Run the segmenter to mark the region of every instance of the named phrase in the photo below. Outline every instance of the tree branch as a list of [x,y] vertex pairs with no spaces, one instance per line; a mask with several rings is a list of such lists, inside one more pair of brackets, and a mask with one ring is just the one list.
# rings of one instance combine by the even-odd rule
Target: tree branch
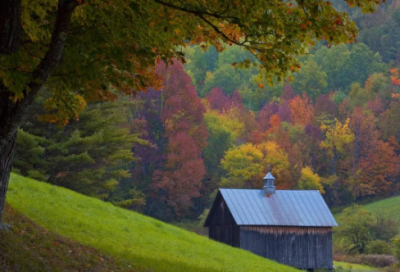
[[238,17],[230,16],[223,16],[222,14],[226,13],[226,10],[220,14],[216,13],[213,13],[202,10],[193,10],[185,8],[175,5],[171,3],[164,2],[160,0],[153,0],[157,3],[170,8],[188,13],[195,14],[193,15],[199,16],[206,15],[219,19],[238,19]]
[[[33,72],[33,76],[31,81],[24,92],[24,98],[15,102],[9,99],[12,93],[8,92],[6,87],[0,82],[0,95],[3,91],[3,94],[0,98],[0,104],[5,104],[5,108],[0,113],[0,127],[2,128],[0,132],[0,152],[11,141],[21,123],[22,123],[28,111],[30,105],[32,104],[35,97],[44,84],[50,74],[61,61],[62,56],[68,29],[70,27],[72,15],[75,9],[80,4],[75,0],[59,0],[56,20],[50,44],[47,52],[45,56]],[[11,1],[18,1],[16,0],[8,0]]]

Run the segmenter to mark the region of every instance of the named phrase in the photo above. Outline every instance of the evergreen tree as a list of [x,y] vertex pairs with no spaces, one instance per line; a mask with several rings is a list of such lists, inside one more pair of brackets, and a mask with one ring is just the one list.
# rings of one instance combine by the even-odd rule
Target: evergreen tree
[[145,144],[144,140],[140,139],[138,134],[132,133],[127,125],[127,111],[131,102],[120,100],[113,102],[91,103],[80,115],[79,120],[70,120],[65,126],[61,127],[51,124],[38,121],[37,114],[42,117],[43,97],[37,99],[33,109],[38,113],[30,116],[19,132],[14,163],[14,168],[22,174],[54,184],[66,187],[85,194],[106,199],[116,186],[121,178],[129,177],[128,165],[133,159],[131,148],[133,144]]

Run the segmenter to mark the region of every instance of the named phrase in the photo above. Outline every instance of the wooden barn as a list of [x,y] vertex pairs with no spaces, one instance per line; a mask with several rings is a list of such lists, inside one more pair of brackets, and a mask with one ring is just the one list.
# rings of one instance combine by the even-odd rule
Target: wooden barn
[[332,227],[337,226],[336,222],[319,191],[315,190],[275,190],[273,174],[268,173],[264,179],[265,185],[262,190],[246,189],[220,189],[216,197],[205,222],[205,227],[209,227],[209,237],[214,240],[247,250],[269,259],[301,269],[312,271],[316,269],[323,269],[332,270],[333,266],[332,251]]

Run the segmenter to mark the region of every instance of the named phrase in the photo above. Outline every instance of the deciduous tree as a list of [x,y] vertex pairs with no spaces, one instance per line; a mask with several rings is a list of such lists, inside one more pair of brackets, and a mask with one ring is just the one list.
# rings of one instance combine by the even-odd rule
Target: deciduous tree
[[291,116],[291,120],[293,124],[300,124],[304,126],[313,122],[314,118],[314,110],[313,105],[310,98],[305,95],[302,96],[302,97],[298,95],[290,101],[289,105],[290,109]]
[[366,247],[373,238],[373,234],[371,230],[375,223],[375,219],[373,215],[369,212],[356,205],[352,206],[343,210],[342,215],[339,221],[340,227],[335,232],[333,237],[343,244],[344,248],[346,248],[348,252],[357,251],[361,254],[365,251]]
[[349,128],[349,124],[350,120],[348,118],[343,124],[337,119],[335,119],[335,123],[331,125],[322,124],[321,129],[325,134],[325,140],[320,143],[321,148],[326,149],[328,154],[332,160],[332,174],[336,174],[337,161],[339,158],[338,156],[345,153],[345,147],[354,140],[354,135]]
[[321,183],[321,179],[317,174],[312,171],[310,167],[306,167],[302,169],[301,173],[301,177],[299,181],[298,182],[298,187],[299,189],[308,190],[318,190],[322,193],[324,193],[324,191],[323,187]]
[[261,188],[263,185],[263,175],[265,175],[266,167],[269,164],[273,165],[272,172],[276,179],[276,186],[280,189],[286,189],[293,188],[295,182],[290,178],[289,163],[287,154],[273,141],[269,141],[258,145],[254,145],[249,143],[230,149],[221,161],[221,166],[227,173],[226,177],[222,178],[220,185],[223,187],[244,188]]

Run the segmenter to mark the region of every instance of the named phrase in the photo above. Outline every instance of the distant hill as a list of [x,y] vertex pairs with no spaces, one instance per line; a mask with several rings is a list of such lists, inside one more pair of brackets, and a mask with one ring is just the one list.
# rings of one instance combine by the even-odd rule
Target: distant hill
[[392,197],[387,199],[381,200],[364,205],[363,207],[367,210],[376,214],[382,214],[389,215],[391,219],[395,221],[400,223],[400,196],[396,196],[398,197]]
[[[202,271],[206,272],[221,271],[255,271],[299,271],[297,270],[257,256],[248,252],[221,244],[190,232],[134,212],[122,209],[94,198],[87,197],[63,188],[26,178],[13,173],[11,177],[7,200],[9,204],[46,229],[66,237],[66,241],[72,239],[84,245],[95,248],[100,252],[94,251],[93,256],[107,255],[112,257],[103,257],[113,265],[119,267],[126,267],[118,271],[169,271],[173,272],[182,271]],[[46,258],[51,256],[45,255],[40,257],[37,253],[38,258]],[[41,250],[37,244],[37,252]],[[110,272],[114,267],[110,267]],[[95,269],[91,271],[100,271]]]
[[[387,215],[388,216],[395,221],[400,223],[400,196],[396,196],[398,197],[393,197],[381,200],[375,201],[361,206],[365,209],[375,214]],[[340,212],[336,212],[338,213],[334,213],[334,217],[339,219],[342,213]],[[342,211],[343,207],[341,207]]]

